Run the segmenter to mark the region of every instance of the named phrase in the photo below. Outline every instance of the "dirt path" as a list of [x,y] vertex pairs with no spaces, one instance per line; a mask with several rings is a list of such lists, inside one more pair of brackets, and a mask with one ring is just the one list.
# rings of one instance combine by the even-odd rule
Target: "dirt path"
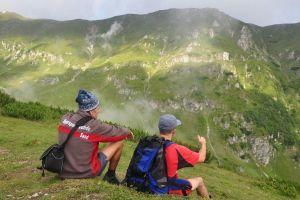
[[217,155],[217,154],[211,142],[210,135],[210,128],[208,124],[208,122],[206,119],[207,129],[207,139],[209,143],[211,150],[212,150],[213,154],[217,160],[218,162],[219,167],[221,164],[221,162],[218,156]]

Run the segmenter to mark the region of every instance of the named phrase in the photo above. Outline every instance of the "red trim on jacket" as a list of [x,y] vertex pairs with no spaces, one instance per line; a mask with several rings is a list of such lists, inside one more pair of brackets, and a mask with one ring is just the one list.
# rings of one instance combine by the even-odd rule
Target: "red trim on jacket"
[[91,155],[91,167],[92,171],[95,176],[98,175],[99,172],[101,167],[101,164],[98,158],[98,143],[93,143],[93,151]]
[[[100,136],[99,133],[92,133],[81,131],[82,132],[75,131],[74,135],[73,136],[77,138],[80,138],[81,133],[87,135],[88,135],[88,137],[87,141],[92,142],[115,142],[123,140],[130,137],[132,136],[130,134],[117,136],[112,136],[108,137],[104,136]],[[64,134],[69,134],[69,133],[71,129],[65,126],[61,125],[58,128],[59,132],[66,133]]]

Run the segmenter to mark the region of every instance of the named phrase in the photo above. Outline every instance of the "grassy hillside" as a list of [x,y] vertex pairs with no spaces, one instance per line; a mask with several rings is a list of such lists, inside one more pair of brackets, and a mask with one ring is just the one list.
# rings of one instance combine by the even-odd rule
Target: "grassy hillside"
[[[46,177],[41,177],[41,172],[35,168],[41,164],[38,160],[40,155],[46,147],[56,142],[57,135],[56,130],[57,126],[57,122],[36,122],[0,116],[1,121],[0,126],[2,131],[0,135],[0,152],[1,156],[0,165],[1,174],[0,183],[0,199],[9,199],[18,198],[25,199],[29,198],[56,199],[118,199],[124,199],[125,195],[127,199],[160,199],[160,198],[138,193],[121,186],[115,186],[103,182],[100,177],[92,180],[68,180],[62,181],[58,179],[56,175],[50,173],[46,173]],[[182,177],[202,176],[215,199],[286,199],[291,197],[283,196],[281,191],[273,188],[264,180],[257,179],[237,174],[222,168],[217,167],[216,164],[203,164],[193,169],[185,169],[180,172]],[[127,141],[124,150],[118,171],[119,178],[123,178],[131,156],[137,143]],[[195,193],[191,199],[196,198]],[[38,195],[38,197],[33,196]]]
[[[300,131],[299,70],[300,52],[298,42],[299,24],[281,25],[261,27],[239,21],[215,9],[170,9],[143,15],[125,15],[103,20],[92,21],[80,20],[65,21],[45,20],[27,20],[10,17],[0,20],[0,88],[19,100],[40,102],[44,104],[74,110],[76,106],[74,99],[79,88],[83,88],[94,91],[100,98],[103,111],[100,116],[104,119],[110,120],[152,133],[156,132],[157,118],[163,113],[172,113],[182,120],[183,126],[179,128],[178,140],[191,145],[197,145],[194,139],[198,133],[207,137],[214,163],[223,168],[252,177],[275,176],[295,183],[300,183],[299,164]],[[13,116],[9,113],[17,106],[22,106],[25,111],[27,106],[22,103],[11,103],[3,108],[6,115]],[[41,112],[37,115],[30,116],[32,120],[43,118],[45,113]]]
[[[80,199],[95,199],[99,198],[110,199],[127,199],[162,199],[170,197],[156,197],[151,195],[143,194],[130,190],[126,187],[109,185],[98,178],[91,180],[66,180],[62,181],[54,174],[48,172],[45,177],[41,177],[41,172],[35,168],[40,165],[39,157],[44,150],[52,144],[57,142],[57,126],[59,115],[67,111],[56,108],[47,107],[38,103],[21,103],[1,92],[0,97],[1,102],[0,107],[0,127],[2,131],[0,135],[0,169],[2,173],[0,175],[0,199],[22,199],[26,198],[61,199],[71,198]],[[204,178],[209,190],[215,199],[284,199],[288,198],[295,199],[299,196],[300,184],[285,181],[274,176],[267,178],[260,176],[246,175],[241,171],[237,173],[220,166],[212,157],[208,153],[206,162],[194,168],[180,170],[181,176],[185,178],[200,176]],[[118,170],[118,174],[122,180],[124,176],[128,165],[139,138],[143,136],[143,130],[132,129],[135,135],[135,141],[126,141],[126,142]],[[291,166],[286,165],[285,171]],[[194,193],[191,198],[197,198]],[[15,118],[4,117],[6,116],[14,116]]]

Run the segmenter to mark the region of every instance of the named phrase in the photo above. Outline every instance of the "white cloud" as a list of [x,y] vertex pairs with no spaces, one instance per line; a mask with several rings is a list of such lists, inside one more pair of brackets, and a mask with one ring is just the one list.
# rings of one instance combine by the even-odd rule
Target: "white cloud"
[[111,26],[109,30],[105,33],[101,34],[101,37],[106,41],[112,40],[111,39],[111,38],[121,32],[123,28],[121,24],[119,22],[115,21]]

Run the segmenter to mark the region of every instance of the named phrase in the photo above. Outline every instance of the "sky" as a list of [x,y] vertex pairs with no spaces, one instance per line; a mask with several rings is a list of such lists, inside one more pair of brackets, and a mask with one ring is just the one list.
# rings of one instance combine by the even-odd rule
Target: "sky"
[[172,8],[203,8],[205,7],[216,8],[235,18],[239,19],[245,22],[262,26],[285,23],[295,23],[300,22],[300,0],[0,0],[0,11],[9,11],[17,13],[30,18],[43,18],[59,20],[84,19],[92,20],[109,18],[114,16],[131,13],[132,14],[144,14],[160,10]]

